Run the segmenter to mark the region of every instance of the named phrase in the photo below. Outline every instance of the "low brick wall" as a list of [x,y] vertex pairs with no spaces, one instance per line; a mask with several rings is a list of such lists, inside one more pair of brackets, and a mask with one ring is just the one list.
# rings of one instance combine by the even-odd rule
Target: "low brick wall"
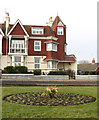
[[25,74],[1,74],[4,76],[1,78],[6,79],[26,79],[24,80],[28,79],[39,80],[68,80],[69,78],[69,76],[67,75],[39,75]]
[[77,80],[99,80],[99,75],[76,75],[75,78]]

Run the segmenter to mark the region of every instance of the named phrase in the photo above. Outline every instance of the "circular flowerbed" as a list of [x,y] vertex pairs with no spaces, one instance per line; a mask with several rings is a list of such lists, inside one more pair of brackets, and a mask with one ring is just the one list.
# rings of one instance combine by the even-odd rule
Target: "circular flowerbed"
[[73,105],[77,105],[87,103],[93,102],[97,99],[96,98],[89,96],[82,95],[76,94],[72,94],[68,93],[64,94],[61,93],[55,94],[56,95],[52,98],[51,98],[48,96],[47,95],[43,96],[42,97],[42,93],[23,93],[19,94],[15,94],[4,97],[3,100],[7,101],[8,102],[20,104],[30,105],[41,106],[64,106]]

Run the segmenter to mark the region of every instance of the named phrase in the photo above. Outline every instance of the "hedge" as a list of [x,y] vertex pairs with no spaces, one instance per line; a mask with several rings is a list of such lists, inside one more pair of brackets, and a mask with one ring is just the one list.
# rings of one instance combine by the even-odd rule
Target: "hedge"
[[33,71],[34,75],[41,75],[41,70],[37,69],[39,70],[35,70]]
[[7,66],[6,68],[5,66],[3,73],[13,74],[16,73],[27,73],[28,71],[27,67],[23,66],[14,66],[16,67],[11,66]]

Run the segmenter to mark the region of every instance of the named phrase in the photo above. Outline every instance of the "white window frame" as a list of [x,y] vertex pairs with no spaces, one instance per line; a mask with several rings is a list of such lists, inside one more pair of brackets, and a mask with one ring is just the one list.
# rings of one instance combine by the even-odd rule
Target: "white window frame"
[[2,54],[2,35],[0,35],[0,54]]
[[1,68],[1,63],[2,65],[1,60],[1,55],[0,58],[0,70]]
[[57,27],[57,35],[64,35],[64,32],[63,27]]
[[47,61],[47,67],[48,69],[52,69],[52,61]]
[[31,27],[31,30],[32,34],[36,35],[35,34],[41,35],[44,34],[44,28],[40,27]]
[[57,44],[53,43],[52,45],[52,49],[53,51],[57,51]]
[[53,43],[47,43],[47,48],[46,46],[47,50],[48,51],[56,51],[57,53],[57,44]]
[[[47,68],[50,69],[57,69],[57,63],[59,62],[53,61],[47,61]],[[55,63],[55,68],[54,66]]]
[[[34,57],[34,69],[41,69],[41,58],[40,57]],[[36,65],[39,65],[39,67],[36,68]],[[36,59],[39,59],[39,60],[37,60],[37,62],[36,62]],[[39,62],[38,61],[39,61]]]
[[[21,56],[15,56],[14,58],[14,65],[17,66],[21,66]],[[20,58],[20,61],[16,61],[15,59],[18,58]]]
[[25,42],[24,40],[12,40],[11,48],[11,52],[13,50],[14,53],[24,53],[25,51],[25,44],[24,46]]
[[65,43],[64,48],[65,54],[67,51],[67,45]]
[[[34,41],[34,51],[41,51],[41,45],[41,41]],[[36,45],[36,43],[39,43],[39,45]],[[39,49],[35,48],[37,47],[40,47]]]

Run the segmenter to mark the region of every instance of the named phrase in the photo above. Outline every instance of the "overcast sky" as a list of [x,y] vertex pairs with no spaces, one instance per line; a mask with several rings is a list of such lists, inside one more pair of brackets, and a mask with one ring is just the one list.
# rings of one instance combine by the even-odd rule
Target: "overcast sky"
[[2,0],[0,3],[1,4],[0,9],[0,22],[1,24],[4,20],[5,12],[6,9],[9,12],[10,16],[10,23],[13,24],[15,23],[17,19],[21,19],[19,20],[23,23],[21,24],[32,25],[46,25],[49,19],[49,17],[53,17],[53,21],[57,15],[57,12],[63,22],[67,27],[67,43],[68,45],[67,50],[67,54],[75,54],[75,57],[76,55],[78,61],[83,60],[88,60],[90,63],[94,57],[96,61],[97,59],[97,0]]

